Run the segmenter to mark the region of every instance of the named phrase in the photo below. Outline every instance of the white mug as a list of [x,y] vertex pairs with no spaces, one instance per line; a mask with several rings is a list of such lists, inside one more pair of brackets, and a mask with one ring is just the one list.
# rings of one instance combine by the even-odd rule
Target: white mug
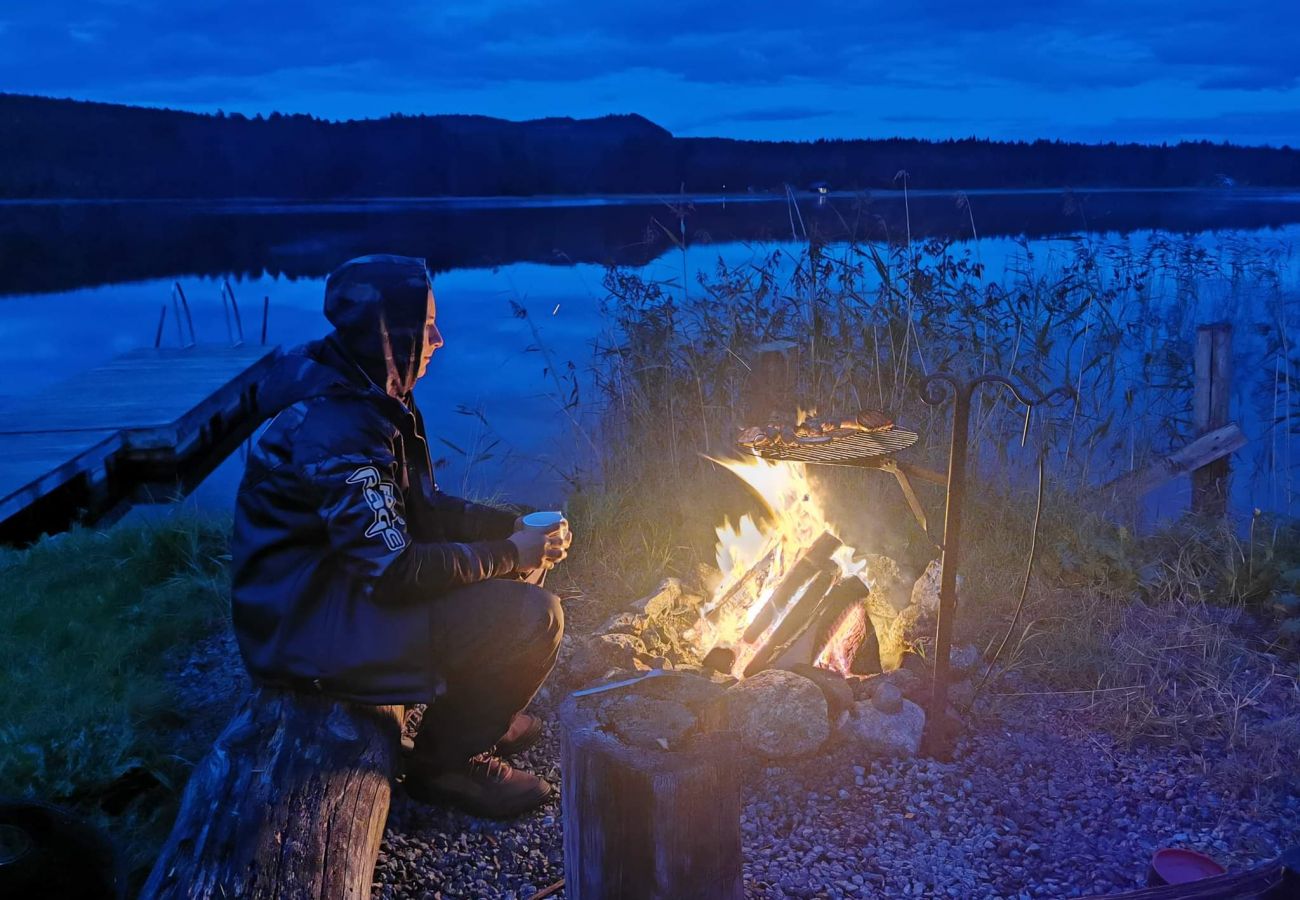
[[523,516],[522,523],[525,528],[550,534],[562,529],[565,524],[565,518],[562,512],[556,511],[539,511]]

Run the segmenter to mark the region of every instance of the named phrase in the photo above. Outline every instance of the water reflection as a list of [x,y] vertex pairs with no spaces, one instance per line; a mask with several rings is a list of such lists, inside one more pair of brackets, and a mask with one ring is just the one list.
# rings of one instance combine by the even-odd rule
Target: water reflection
[[[1108,241],[1144,242],[1152,232],[1262,231],[1281,242],[1300,235],[1300,195],[1287,193],[1155,191],[1021,194],[911,195],[905,210],[900,196],[801,198],[797,205],[745,197],[689,199],[596,198],[504,204],[489,200],[292,203],[273,202],[0,204],[0,399],[73,376],[129,348],[150,344],[174,280],[186,291],[200,340],[228,340],[220,291],[228,278],[241,305],[246,336],[257,340],[263,297],[270,297],[268,340],[288,345],[319,336],[328,328],[320,311],[324,275],[345,258],[377,251],[424,255],[435,271],[441,321],[448,343],[417,390],[444,463],[440,476],[448,490],[481,496],[499,492],[541,505],[558,503],[588,453],[597,428],[587,372],[604,323],[599,311],[605,262],[642,267],[650,277],[692,282],[720,256],[735,266],[806,233],[821,239],[943,236],[968,241],[995,280],[1008,264],[1023,265],[1022,246],[1009,236],[1029,236],[1037,266],[1047,266],[1080,235],[1106,231]],[[1236,316],[1250,325],[1264,312],[1226,309],[1223,297],[1208,290],[1196,304],[1168,312],[1188,322]],[[199,502],[217,507],[228,504],[241,469],[237,457],[220,468],[198,493]],[[163,342],[177,343],[175,316],[169,310]],[[687,252],[676,252],[684,232]]]
[[519,262],[643,265],[670,250],[682,233],[690,245],[799,239],[841,240],[850,235],[871,240],[941,237],[1054,236],[1084,231],[1123,234],[1146,229],[1190,233],[1212,230],[1274,228],[1300,221],[1300,194],[1263,191],[1163,191],[910,193],[907,202],[897,193],[798,199],[796,204],[764,197],[624,198],[571,198],[504,203],[498,200],[390,200],[306,203],[256,201],[95,203],[63,202],[0,204],[0,296],[191,275],[255,277],[267,274],[295,278],[323,276],[342,260],[378,250],[426,257],[434,271],[501,266]]

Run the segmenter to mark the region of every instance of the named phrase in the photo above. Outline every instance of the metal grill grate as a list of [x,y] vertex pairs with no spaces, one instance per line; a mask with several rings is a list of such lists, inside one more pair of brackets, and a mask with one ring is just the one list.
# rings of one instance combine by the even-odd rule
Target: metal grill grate
[[857,432],[819,443],[770,446],[759,448],[741,446],[741,450],[758,457],[769,460],[814,463],[844,464],[858,460],[894,454],[915,444],[920,437],[917,433],[899,428],[881,432]]

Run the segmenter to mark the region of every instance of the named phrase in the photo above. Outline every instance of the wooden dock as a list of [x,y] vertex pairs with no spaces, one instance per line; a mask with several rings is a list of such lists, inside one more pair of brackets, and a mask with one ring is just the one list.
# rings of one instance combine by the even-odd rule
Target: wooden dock
[[166,497],[190,489],[256,428],[256,392],[278,352],[278,347],[240,345],[136,350],[0,410],[0,541],[19,542],[64,529],[77,520],[93,521],[150,492]]

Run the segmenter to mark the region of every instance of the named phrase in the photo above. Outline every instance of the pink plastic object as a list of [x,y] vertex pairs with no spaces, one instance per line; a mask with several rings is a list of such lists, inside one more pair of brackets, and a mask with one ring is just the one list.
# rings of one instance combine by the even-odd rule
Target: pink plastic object
[[1192,850],[1180,848],[1162,848],[1154,854],[1151,862],[1148,880],[1149,885],[1175,885],[1186,884],[1226,874],[1226,869],[1207,855]]

